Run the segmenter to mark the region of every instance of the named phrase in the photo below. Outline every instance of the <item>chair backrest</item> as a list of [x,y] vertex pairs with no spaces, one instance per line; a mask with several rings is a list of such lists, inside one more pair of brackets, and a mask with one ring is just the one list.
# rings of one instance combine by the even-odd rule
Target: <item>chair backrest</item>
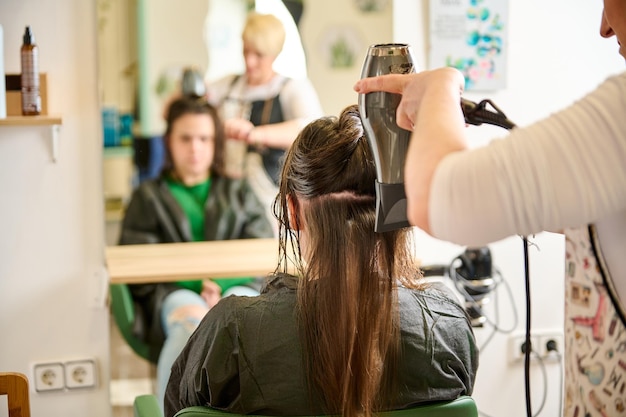
[[126,284],[110,284],[111,310],[118,328],[124,339],[137,355],[153,363],[154,361],[150,354],[150,347],[134,335],[133,330],[135,315],[134,303],[129,289]]
[[150,394],[136,396],[133,405],[133,417],[162,417],[163,413],[157,399],[155,395]]
[[[441,402],[417,406],[412,408],[381,413],[380,412],[379,417],[478,417],[478,411],[475,403],[472,397],[468,396],[463,396],[451,401]],[[162,417],[162,412],[154,395],[142,395],[135,398],[134,403],[134,417]],[[230,413],[202,406],[194,406],[183,409],[176,413],[175,417],[266,417],[257,415],[242,415]]]
[[[452,401],[448,401],[416,406],[402,410],[389,411],[379,414],[380,417],[478,417],[478,410],[473,398],[468,396],[464,396]],[[233,414],[207,407],[195,406],[197,407],[189,407],[179,411],[174,417],[267,417],[265,416],[245,416],[237,414]]]
[[7,395],[8,407],[8,413],[9,417],[30,417],[29,391],[28,380],[24,374],[11,372],[1,373],[0,371],[0,395]]
[[[463,396],[452,401],[442,402],[418,406],[407,409],[385,412],[379,414],[380,417],[478,417],[478,413],[476,405],[473,399],[468,396]],[[250,415],[246,416],[235,414],[200,406],[196,406],[182,409],[174,417],[266,417],[264,416],[254,416]]]

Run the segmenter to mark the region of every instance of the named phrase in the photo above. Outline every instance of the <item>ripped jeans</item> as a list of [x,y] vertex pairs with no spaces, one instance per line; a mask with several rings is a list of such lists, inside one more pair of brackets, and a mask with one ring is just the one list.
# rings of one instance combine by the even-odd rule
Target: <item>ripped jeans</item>
[[[206,303],[199,294],[187,289],[180,289],[171,293],[164,299],[161,311],[161,320],[165,335],[165,340],[157,364],[157,397],[162,410],[164,406],[164,397],[172,366],[174,362],[184,347],[187,341],[208,310]],[[231,295],[248,296],[255,296],[259,294],[255,289],[245,286],[234,286],[225,291],[221,298]],[[181,307],[195,307],[199,307],[193,310],[181,311]]]

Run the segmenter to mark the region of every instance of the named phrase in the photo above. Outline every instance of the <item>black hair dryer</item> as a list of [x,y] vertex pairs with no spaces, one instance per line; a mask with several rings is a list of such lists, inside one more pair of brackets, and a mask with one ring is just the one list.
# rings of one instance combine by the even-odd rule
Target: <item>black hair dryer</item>
[[[396,122],[396,111],[401,99],[401,95],[384,92],[373,92],[365,94],[359,94],[358,101],[359,110],[366,137],[373,153],[376,169],[376,215],[375,232],[384,232],[410,226],[407,215],[407,205],[404,184],[404,168],[411,132],[399,127]],[[361,78],[390,74],[408,74],[416,71],[410,48],[407,44],[391,43],[370,45],[362,69]]]
[[202,75],[199,69],[195,67],[187,67],[183,70],[182,83],[182,93],[184,97],[196,98],[200,98],[206,95],[206,86]]

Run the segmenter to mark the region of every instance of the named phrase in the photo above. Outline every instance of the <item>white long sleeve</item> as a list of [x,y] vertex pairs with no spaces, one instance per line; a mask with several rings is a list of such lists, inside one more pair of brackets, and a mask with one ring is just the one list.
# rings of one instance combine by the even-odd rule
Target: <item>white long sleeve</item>
[[555,231],[599,221],[622,212],[626,215],[626,72],[608,79],[593,92],[564,110],[530,126],[513,130],[506,139],[496,140],[486,147],[449,155],[438,166],[431,186],[429,211],[431,231],[435,237],[466,245],[481,245],[513,235],[527,235],[543,231]]

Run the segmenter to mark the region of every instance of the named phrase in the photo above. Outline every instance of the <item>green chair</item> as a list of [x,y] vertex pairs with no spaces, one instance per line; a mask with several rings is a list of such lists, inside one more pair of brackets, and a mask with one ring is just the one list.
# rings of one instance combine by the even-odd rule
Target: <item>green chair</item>
[[[407,409],[386,412],[380,413],[379,417],[478,417],[478,411],[474,400],[469,396],[463,396],[451,401],[422,405]],[[156,398],[152,395],[137,396],[134,403],[134,417],[162,417],[162,413],[158,405]],[[225,412],[202,406],[192,406],[179,411],[174,417],[244,417],[244,416]],[[251,415],[249,417],[265,417]]]
[[129,289],[126,284],[110,284],[111,309],[114,319],[119,330],[124,339],[137,355],[147,360],[152,363],[156,363],[155,359],[151,357],[149,346],[135,336],[133,330],[135,315],[134,303]]

